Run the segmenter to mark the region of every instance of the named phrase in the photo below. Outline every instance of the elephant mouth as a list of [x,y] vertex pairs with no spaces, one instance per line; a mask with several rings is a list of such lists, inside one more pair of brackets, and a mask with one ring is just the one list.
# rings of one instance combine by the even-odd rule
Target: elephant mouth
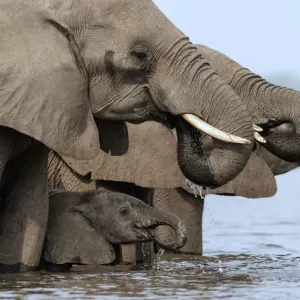
[[148,242],[152,240],[153,239],[153,235],[152,235],[151,231],[145,228],[135,228],[134,230],[137,240],[145,242]]

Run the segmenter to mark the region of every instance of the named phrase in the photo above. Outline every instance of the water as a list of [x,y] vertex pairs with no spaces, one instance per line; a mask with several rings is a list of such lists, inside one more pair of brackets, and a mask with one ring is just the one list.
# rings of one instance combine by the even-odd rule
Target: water
[[[45,272],[36,272],[25,274],[0,275],[0,299],[201,299],[300,299],[300,202],[298,198],[300,191],[300,186],[292,186],[292,178],[300,178],[300,170],[295,170],[289,174],[278,177],[279,191],[276,197],[268,199],[246,199],[235,197],[222,197],[208,196],[207,200],[204,224],[204,257],[199,257],[192,255],[175,255],[165,254],[161,256],[151,265],[125,266],[77,267],[73,272],[61,274],[53,274]],[[220,264],[222,269],[220,273]]]

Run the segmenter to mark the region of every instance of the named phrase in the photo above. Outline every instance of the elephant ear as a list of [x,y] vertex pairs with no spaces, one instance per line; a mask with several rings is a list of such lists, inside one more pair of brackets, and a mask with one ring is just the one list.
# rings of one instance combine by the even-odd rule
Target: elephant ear
[[20,12],[19,6],[13,4],[6,7],[6,14],[1,16],[0,49],[0,126],[10,127],[43,143],[50,148],[62,154],[79,159],[89,159],[95,157],[99,150],[98,132],[93,117],[88,98],[89,87],[86,69],[80,56],[77,44],[67,28],[45,16],[45,12],[39,12],[37,8],[29,9]]
[[[174,188],[184,186],[185,182],[185,178],[178,165],[177,158],[177,144],[176,139],[171,130],[156,122],[149,121],[138,125],[127,123],[127,130],[123,129],[123,137],[118,139],[121,143],[114,142],[108,137],[102,136],[100,145],[102,149],[94,160],[86,161],[78,161],[62,156],[63,160],[77,173],[84,176],[91,172],[92,179],[97,180],[106,180],[130,182],[142,187],[165,188]],[[119,127],[119,134],[121,131],[121,127]],[[101,125],[101,129],[105,126]],[[114,134],[110,133],[110,137]]]
[[106,241],[102,234],[93,227],[80,211],[83,209],[80,204],[77,209],[69,210],[69,205],[66,205],[66,196],[62,197],[60,193],[50,198],[50,209],[49,218],[46,236],[43,249],[43,259],[49,262],[56,264],[72,263],[77,264],[89,264],[93,265],[108,264],[112,262],[117,258],[111,244]]
[[277,191],[277,186],[275,178],[271,170],[263,158],[261,154],[261,150],[258,146],[253,152],[247,164],[243,170],[235,179],[220,187],[216,189],[211,189],[209,194],[226,195],[231,195],[240,196],[248,198],[260,198],[271,197],[275,195]]

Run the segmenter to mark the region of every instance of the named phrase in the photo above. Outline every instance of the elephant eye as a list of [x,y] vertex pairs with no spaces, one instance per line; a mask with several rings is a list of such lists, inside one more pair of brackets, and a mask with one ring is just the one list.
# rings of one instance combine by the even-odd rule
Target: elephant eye
[[143,61],[147,60],[148,56],[147,52],[142,50],[134,50],[133,52],[132,50],[132,55],[138,59],[138,60]]
[[126,207],[124,207],[120,209],[120,214],[123,215],[127,215],[129,213],[129,209]]

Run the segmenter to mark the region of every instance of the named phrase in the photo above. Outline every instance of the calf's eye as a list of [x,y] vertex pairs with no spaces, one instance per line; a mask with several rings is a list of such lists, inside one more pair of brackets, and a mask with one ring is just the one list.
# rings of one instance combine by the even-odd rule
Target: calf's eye
[[128,208],[124,208],[126,207],[120,209],[120,214],[123,215],[127,215],[129,212]]

